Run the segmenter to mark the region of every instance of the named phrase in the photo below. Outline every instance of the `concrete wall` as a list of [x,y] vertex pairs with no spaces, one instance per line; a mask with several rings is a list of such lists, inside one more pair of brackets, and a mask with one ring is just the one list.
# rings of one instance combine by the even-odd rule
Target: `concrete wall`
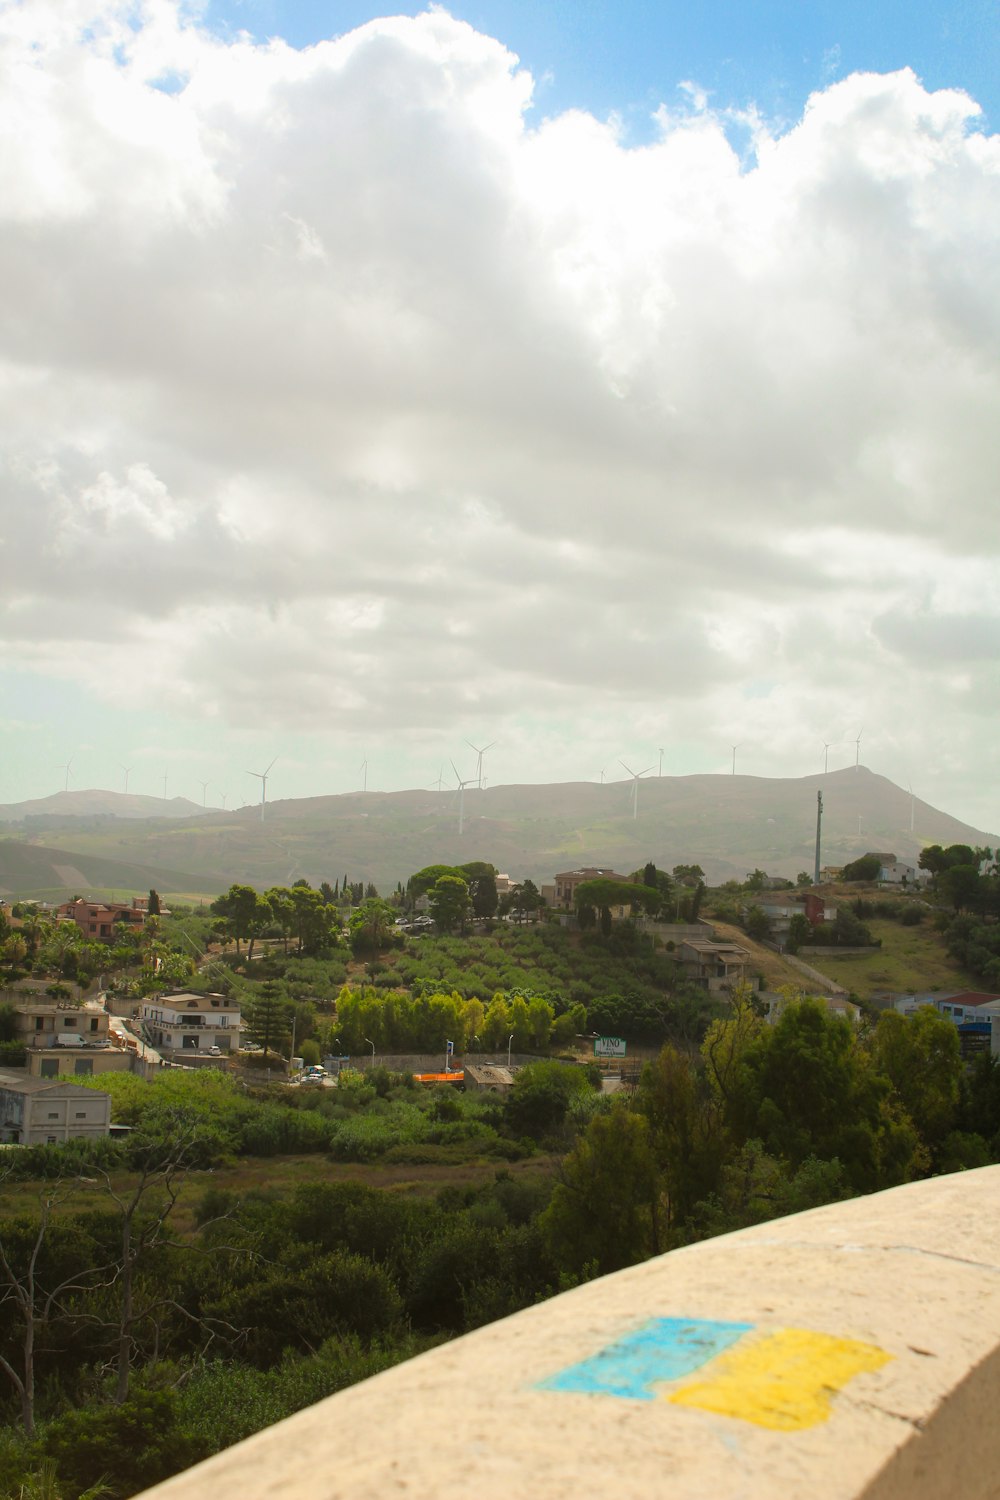
[[475,1332],[326,1400],[147,1493],[153,1500],[376,1500],[398,1495],[449,1500],[581,1500],[585,1496],[664,1500],[994,1500],[1000,1491],[1000,1169],[994,1166],[835,1205],[686,1248],[575,1290]]

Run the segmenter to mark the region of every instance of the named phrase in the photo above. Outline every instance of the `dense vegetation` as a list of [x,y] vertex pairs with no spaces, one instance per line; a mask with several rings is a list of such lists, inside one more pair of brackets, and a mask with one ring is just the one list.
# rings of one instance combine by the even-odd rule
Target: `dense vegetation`
[[[773,1026],[748,991],[717,1002],[685,982],[670,950],[609,916],[618,890],[605,881],[580,888],[580,932],[541,922],[530,881],[509,898],[503,922],[490,866],[428,867],[386,901],[358,883],[231,890],[207,913],[161,913],[93,953],[76,930],[34,917],[2,937],[7,974],[47,975],[56,994],[100,971],[123,996],[141,995],[168,982],[237,994],[263,1064],[296,1050],[309,1062],[326,1053],[487,1051],[537,1055],[506,1097],[428,1090],[380,1065],[342,1074],[337,1089],[269,1086],[265,1074],[165,1071],[150,1085],[128,1074],[101,1078],[127,1139],[7,1153],[0,1183],[0,1493],[77,1500],[91,1490],[118,1500],[337,1389],[429,1346],[589,1278],[713,1234],[930,1174],[1000,1161],[1000,1065],[987,1054],[964,1066],[955,1027],[931,1009],[851,1023],[791,994]],[[996,870],[958,848],[930,853],[938,911],[912,900],[844,903],[833,940],[856,945],[873,917],[942,924],[948,949],[986,979],[1000,980]],[[632,1090],[601,1094],[593,1068],[550,1059],[589,1032],[609,1032],[660,1050]],[[628,883],[637,908],[692,917],[707,894],[697,865],[662,873],[650,864]],[[334,1176],[446,1172],[454,1185],[401,1196]],[[434,933],[402,937],[395,916],[422,893],[432,902]],[[744,888],[716,893],[745,920],[765,877],[755,870]],[[308,1163],[315,1181],[303,1187],[291,1164]],[[211,939],[211,962],[193,965]]]
[[[963,1067],[955,1028],[930,1008],[908,1021],[892,1012],[860,1031],[816,1002],[792,999],[774,1026],[765,1024],[750,994],[737,993],[696,1052],[666,1045],[631,1095],[603,1096],[587,1068],[543,1060],[522,1070],[509,1097],[419,1090],[409,1078],[380,1069],[345,1076],[337,1090],[251,1089],[224,1075],[165,1073],[148,1086],[125,1074],[107,1079],[117,1119],[134,1127],[126,1141],[20,1151],[7,1162],[0,1236],[0,1366],[5,1374],[0,1488],[10,1494],[48,1472],[56,1495],[73,1500],[98,1482],[120,1498],[377,1369],[585,1279],[702,1237],[828,1201],[1000,1157],[1000,1066],[986,1054]],[[477,1182],[402,1198],[353,1181],[292,1185],[281,1165],[289,1152],[337,1161],[478,1164]],[[263,1158],[274,1162],[273,1175],[245,1190],[215,1187],[206,1170]],[[557,1175],[522,1176],[518,1162],[553,1151],[564,1155]],[[35,1342],[30,1382],[25,1359],[29,1326]]]

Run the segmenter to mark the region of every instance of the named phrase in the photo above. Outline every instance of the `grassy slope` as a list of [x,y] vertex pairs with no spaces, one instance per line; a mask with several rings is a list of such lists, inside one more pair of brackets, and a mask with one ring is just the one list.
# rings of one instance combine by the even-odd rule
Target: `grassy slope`
[[40,846],[15,839],[0,839],[0,894],[13,894],[26,899],[64,900],[75,894],[104,899],[127,899],[134,894],[143,894],[152,887],[172,893],[198,887],[193,877],[176,870],[116,858],[107,851],[108,837],[105,833],[103,853],[100,846],[89,849]]
[[880,952],[868,956],[816,957],[803,953],[803,958],[812,966],[863,998],[885,991],[903,992],[982,990],[982,982],[955,962],[947,953],[942,936],[928,921],[917,927],[906,927],[897,922],[875,918],[866,921],[874,938],[882,941]]
[[774,992],[786,984],[801,990],[807,983],[802,974],[786,961],[782,956],[754,941],[742,929],[709,917],[716,937],[719,941],[732,942],[750,950],[753,960],[751,967],[753,972],[762,974],[765,982],[764,987]]

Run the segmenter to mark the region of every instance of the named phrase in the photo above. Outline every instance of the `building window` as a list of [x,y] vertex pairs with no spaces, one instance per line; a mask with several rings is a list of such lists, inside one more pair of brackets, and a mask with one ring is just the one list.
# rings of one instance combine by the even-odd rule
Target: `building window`
[[76,1059],[74,1069],[75,1074],[81,1076],[93,1076],[93,1059]]
[[99,1020],[95,1017],[90,1020],[90,1032],[97,1032],[99,1025]]
[[86,1111],[77,1111],[75,1114],[75,1118],[78,1120],[86,1120]]
[[49,1136],[45,1139],[47,1144],[57,1144],[58,1140],[56,1136]]
[[42,1059],[41,1066],[41,1076],[44,1078],[54,1078],[58,1077],[58,1059]]
[[40,1031],[44,1029],[44,1018],[40,1016],[35,1018],[35,1030]]
[[58,1120],[59,1116],[58,1112],[48,1112],[48,1120]]

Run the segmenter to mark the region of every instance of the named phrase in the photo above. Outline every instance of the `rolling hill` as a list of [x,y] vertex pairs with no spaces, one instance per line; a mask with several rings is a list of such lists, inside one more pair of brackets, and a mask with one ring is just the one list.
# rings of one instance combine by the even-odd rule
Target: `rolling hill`
[[[159,816],[109,816],[105,803],[69,816],[50,807],[41,826],[33,803],[1,808],[0,889],[23,892],[24,850],[49,859],[52,871],[70,864],[82,874],[132,866],[138,893],[154,884],[164,893],[218,892],[237,880],[263,888],[305,878],[313,884],[341,879],[372,881],[385,892],[428,863],[489,860],[514,877],[548,881],[557,871],[584,865],[612,867],[626,873],[651,859],[663,867],[697,861],[715,884],[757,868],[789,877],[813,868],[817,790],[824,795],[823,863],[841,864],[870,849],[890,851],[913,863],[926,843],[996,844],[1000,840],[922,802],[863,766],[794,780],[721,775],[648,778],[641,785],[637,818],[633,818],[629,783],[574,783],[465,789],[463,833],[458,832],[459,805],[455,792],[415,791],[357,793],[269,802],[264,823],[255,807],[222,813],[193,806],[189,814],[163,816],[164,804],[152,798]],[[117,878],[99,883],[124,888],[128,883]],[[84,799],[89,793],[58,794]]]
[[0,897],[10,900],[16,896],[32,899],[65,899],[77,895],[111,898],[143,893],[154,887],[196,893],[199,889],[194,879],[179,872],[110,858],[97,854],[82,853],[4,838],[0,834]]

